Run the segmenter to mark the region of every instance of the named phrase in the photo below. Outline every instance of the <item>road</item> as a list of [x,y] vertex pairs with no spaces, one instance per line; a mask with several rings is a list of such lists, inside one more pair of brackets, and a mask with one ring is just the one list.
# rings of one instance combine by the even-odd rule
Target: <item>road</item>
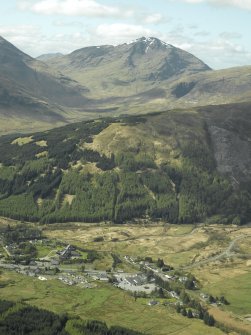
[[232,240],[228,246],[224,251],[219,254],[215,256],[210,257],[204,260],[194,263],[193,264],[181,267],[181,270],[191,269],[192,268],[212,262],[217,261],[223,258],[228,258],[233,256],[240,255],[232,251],[234,248],[237,242],[238,242],[249,237],[251,237],[251,234],[247,234],[249,235],[241,235]]

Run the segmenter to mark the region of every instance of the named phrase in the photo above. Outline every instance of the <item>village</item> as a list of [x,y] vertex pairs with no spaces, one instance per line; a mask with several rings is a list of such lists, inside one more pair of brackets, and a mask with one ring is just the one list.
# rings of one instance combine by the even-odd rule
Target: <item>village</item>
[[[172,282],[181,287],[190,281],[188,276],[174,274],[173,268],[169,271],[165,272],[165,264],[161,264],[162,268],[157,266],[157,264],[148,260],[144,261],[140,261],[130,256],[124,256],[123,261],[130,264],[138,271],[131,273],[127,273],[120,269],[106,270],[96,270],[91,268],[89,263],[88,267],[83,265],[81,254],[73,245],[67,245],[63,248],[55,253],[49,251],[49,255],[40,259],[31,259],[27,265],[25,261],[15,262],[11,259],[15,255],[11,253],[18,249],[16,244],[11,244],[3,247],[8,255],[8,259],[2,256],[0,259],[0,267],[11,270],[26,276],[35,277],[39,280],[44,281],[54,279],[58,279],[63,283],[70,286],[76,285],[80,287],[90,289],[96,287],[95,282],[104,282],[113,284],[117,288],[136,294],[141,295],[146,297],[157,296],[156,292],[160,289],[158,279],[164,282],[169,287]],[[173,302],[178,302],[182,304],[178,293],[174,290],[166,290]],[[32,244],[41,243],[41,240],[30,240],[29,243]],[[75,266],[68,266],[63,263],[70,263],[74,260]],[[195,280],[192,280],[192,285],[195,289],[197,285]],[[42,241],[49,245],[51,241]],[[207,295],[203,295],[204,300]],[[152,300],[150,304],[155,304]]]
[[[162,273],[161,269],[152,263],[140,261],[128,256],[124,256],[123,261],[132,265],[139,272],[135,273],[126,273],[122,270],[117,269],[107,270],[98,270],[92,269],[88,260],[83,260],[81,253],[74,245],[63,245],[61,242],[61,249],[53,250],[54,245],[48,239],[39,239],[37,237],[28,241],[29,247],[25,246],[28,251],[31,251],[31,255],[21,254],[20,243],[11,243],[7,245],[3,245],[3,241],[1,240],[2,247],[5,252],[7,257],[0,255],[0,267],[15,271],[21,274],[36,277],[40,280],[48,280],[52,278],[57,278],[65,284],[70,285],[82,284],[83,287],[92,288],[94,285],[87,282],[94,281],[109,282],[121,289],[133,292],[143,292],[150,294],[159,288],[153,275],[150,279],[146,274],[147,271],[157,274],[167,281],[176,279],[182,282],[188,278],[184,277],[177,277]],[[32,257],[35,247],[42,245],[52,249],[44,258]],[[85,265],[88,261],[88,266]],[[16,256],[18,252],[18,258]]]
[[[217,306],[228,303],[224,297],[218,298],[213,297],[201,291],[200,285],[196,278],[189,273],[185,273],[177,270],[167,264],[161,259],[154,260],[150,257],[136,257],[125,255],[121,255],[111,254],[110,256],[113,260],[113,266],[108,268],[97,269],[94,262],[104,255],[99,255],[93,250],[88,250],[57,240],[51,240],[32,230],[20,228],[16,230],[14,235],[12,231],[3,232],[0,236],[0,244],[1,248],[0,257],[0,268],[19,273],[21,275],[32,277],[40,281],[59,280],[63,285],[70,286],[75,286],[81,289],[93,289],[102,285],[111,285],[117,289],[125,291],[135,299],[144,298],[147,306],[152,307],[160,304],[172,306],[178,312],[185,316],[196,318],[201,318],[204,310],[202,305],[206,306],[211,304]],[[189,292],[195,291],[200,291],[196,299],[191,297]],[[126,271],[122,268],[126,265]],[[25,236],[22,235],[25,230]]]

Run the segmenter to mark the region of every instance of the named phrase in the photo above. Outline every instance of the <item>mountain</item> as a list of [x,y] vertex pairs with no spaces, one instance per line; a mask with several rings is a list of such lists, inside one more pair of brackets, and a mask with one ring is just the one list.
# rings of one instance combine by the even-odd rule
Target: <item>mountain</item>
[[112,96],[127,96],[140,93],[152,88],[152,84],[158,84],[185,74],[189,75],[200,72],[210,71],[210,68],[196,57],[184,51],[153,37],[147,38],[143,37],[131,43],[114,46],[109,45],[88,47],[77,50],[68,55],[49,58],[46,63],[84,85],[88,85],[91,91],[91,95],[103,97]]
[[[57,72],[53,71],[45,64],[32,58],[24,53],[2,38],[0,40],[0,72],[2,89],[4,89],[4,85],[9,86],[13,84],[15,89],[19,89],[22,90],[31,96],[31,98],[36,98],[46,102],[50,102],[58,104],[72,106],[72,105],[77,106],[81,104],[87,100],[81,95],[84,92],[88,91],[69,78]],[[8,101],[2,96],[1,102],[8,104]]]
[[136,114],[143,113],[147,110],[151,112],[180,107],[201,106],[211,104],[221,104],[251,101],[251,66],[246,66],[214,71],[196,57],[185,51],[152,37],[147,39],[143,37],[133,42],[116,46],[107,45],[82,48],[64,56],[55,56],[45,61],[49,66],[89,88],[87,96],[94,99],[99,98],[103,99],[103,105],[110,104],[116,108],[117,113]]
[[44,55],[40,57],[43,61],[31,57],[21,51],[4,39],[0,37],[0,119],[1,125],[0,134],[26,132],[47,129],[80,120],[91,119],[103,116],[136,115],[178,108],[190,108],[196,106],[227,104],[238,102],[242,103],[251,101],[251,67],[243,67],[214,71],[196,57],[171,45],[153,38],[141,38],[131,43],[114,46],[107,45],[83,48],[75,51],[68,55],[54,54]]
[[38,60],[42,61],[46,61],[53,58],[58,57],[60,57],[64,55],[61,53],[49,53],[47,54],[43,54],[36,58]]
[[11,135],[0,138],[0,215],[13,218],[44,222],[66,222],[71,221],[98,222],[106,220],[120,223],[136,219],[164,220],[173,223],[184,223],[199,222],[209,219],[215,222],[242,224],[251,219],[251,175],[250,171],[251,155],[251,103],[231,105],[212,106],[181,110],[176,110],[139,116],[105,118],[73,124],[48,131],[23,136]]
[[71,79],[49,68],[46,64],[36,60],[25,54],[10,43],[1,37],[0,40],[0,117],[2,121],[2,126],[8,125],[10,118],[22,128],[22,121],[30,123],[34,121],[49,123],[53,122],[62,124],[65,120],[64,114],[62,111],[62,107],[79,107],[84,105],[88,100],[84,95],[88,90]]
[[177,98],[180,104],[204,105],[211,104],[221,104],[239,102],[251,101],[251,93],[250,89],[251,81],[251,66],[243,66],[241,67],[232,68],[201,73],[194,75],[184,76],[172,83],[171,87],[166,87],[166,93],[170,100],[172,94],[172,101],[177,103],[177,99],[175,102],[173,99]]

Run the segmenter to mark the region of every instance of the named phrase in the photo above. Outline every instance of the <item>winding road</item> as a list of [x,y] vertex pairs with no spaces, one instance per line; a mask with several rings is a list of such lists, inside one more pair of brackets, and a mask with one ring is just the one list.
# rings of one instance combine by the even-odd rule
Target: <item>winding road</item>
[[[238,236],[233,240],[232,240],[228,246],[224,251],[219,254],[208,258],[204,260],[199,261],[190,265],[185,266],[181,267],[182,270],[186,269],[190,269],[201,265],[208,264],[206,263],[217,261],[223,258],[228,258],[234,256],[241,256],[242,254],[237,253],[233,252],[234,246],[235,248],[236,243],[244,239],[251,237],[251,234],[246,234],[248,235],[242,235]],[[251,255],[247,254],[243,254],[246,256],[251,256]]]

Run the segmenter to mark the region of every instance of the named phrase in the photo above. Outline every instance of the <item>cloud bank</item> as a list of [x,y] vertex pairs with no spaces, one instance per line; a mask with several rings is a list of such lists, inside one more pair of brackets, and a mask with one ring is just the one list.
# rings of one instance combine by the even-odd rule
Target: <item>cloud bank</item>
[[187,3],[195,4],[204,3],[205,3],[213,5],[224,6],[231,6],[238,7],[242,9],[251,10],[251,0],[180,0]]
[[123,8],[114,6],[104,5],[94,0],[42,0],[36,1],[24,0],[20,0],[18,3],[19,8],[22,10],[29,10],[33,12],[38,14],[49,15],[63,15],[70,16],[111,17],[129,17],[133,15],[133,10],[124,10]]

